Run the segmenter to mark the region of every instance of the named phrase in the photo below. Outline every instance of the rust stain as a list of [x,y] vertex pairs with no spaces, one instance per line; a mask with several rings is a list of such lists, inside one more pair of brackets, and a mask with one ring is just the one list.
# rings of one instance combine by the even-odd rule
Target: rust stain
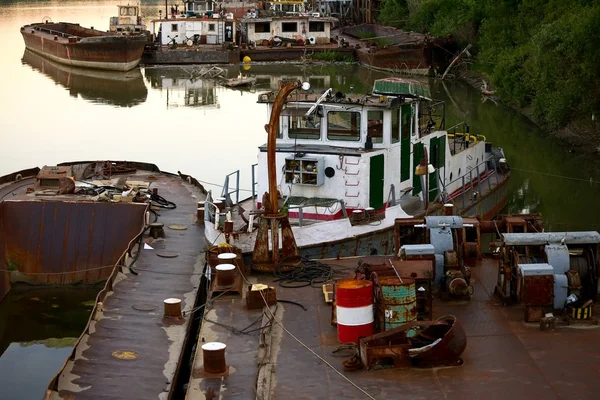
[[[145,204],[120,204],[114,205],[109,203],[40,201],[5,201],[0,204],[0,214],[2,221],[0,228],[1,243],[5,243],[0,250],[5,261],[12,260],[14,267],[31,278],[46,283],[54,283],[67,284],[82,280],[89,282],[107,278],[111,272],[111,268],[83,271],[117,263],[119,254],[126,249],[130,241],[137,233],[144,222]],[[95,221],[93,217],[99,211],[104,217],[101,221]],[[87,235],[77,234],[87,231]]]

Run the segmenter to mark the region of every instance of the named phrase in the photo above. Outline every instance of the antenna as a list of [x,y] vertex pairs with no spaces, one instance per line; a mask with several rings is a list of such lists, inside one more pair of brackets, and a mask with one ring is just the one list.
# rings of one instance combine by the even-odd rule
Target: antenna
[[307,117],[314,112],[314,111],[321,102],[332,92],[332,88],[330,88],[325,91],[310,109],[306,112],[305,117]]

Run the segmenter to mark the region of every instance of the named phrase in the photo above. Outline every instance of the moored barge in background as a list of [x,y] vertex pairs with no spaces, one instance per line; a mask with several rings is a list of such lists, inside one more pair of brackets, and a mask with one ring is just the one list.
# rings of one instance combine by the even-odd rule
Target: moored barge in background
[[92,28],[83,28],[79,24],[63,22],[55,23],[48,20],[43,22],[31,24],[20,27],[26,48],[54,61],[71,66],[119,71],[128,71],[136,67],[139,63],[148,38],[146,34],[130,35],[122,35],[121,33],[100,31]]

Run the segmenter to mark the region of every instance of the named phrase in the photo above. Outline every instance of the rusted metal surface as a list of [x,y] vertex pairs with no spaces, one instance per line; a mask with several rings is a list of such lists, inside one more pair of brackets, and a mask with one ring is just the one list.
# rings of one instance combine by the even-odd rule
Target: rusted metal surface
[[[204,264],[202,254],[205,245],[202,227],[193,225],[199,194],[192,186],[183,183],[180,177],[157,174],[153,184],[165,198],[176,203],[177,209],[161,211],[160,221],[168,225],[187,225],[189,229],[182,231],[166,231],[165,238],[149,242],[152,249],[143,249],[134,267],[139,275],[125,274],[115,269],[99,297],[87,327],[66,363],[49,385],[47,399],[69,398],[86,399],[153,399],[171,396],[176,383],[174,379],[189,324],[191,314],[182,319],[163,318],[162,313],[153,311],[160,308],[166,298],[181,298],[183,310],[190,310],[193,306]],[[137,357],[129,361],[111,356],[115,351],[136,353]],[[156,255],[156,251],[169,251],[178,253],[180,257],[169,259],[161,258]]]
[[0,203],[0,232],[4,239],[3,258],[14,270],[25,274],[30,278],[43,283],[66,284],[80,281],[91,282],[106,279],[111,273],[111,266],[115,264],[143,226],[146,208],[146,204],[69,201],[15,201],[11,200]]
[[381,278],[373,278],[375,283],[376,309],[376,317],[379,323],[379,330],[384,331],[395,328],[407,322],[416,320],[417,316],[417,307],[415,281],[410,278],[404,278],[402,281],[396,277],[385,277]]
[[17,181],[27,178],[36,177],[39,172],[41,168],[36,167],[32,168],[26,169],[19,171],[0,177],[0,185]]
[[[58,62],[69,65],[110,70],[127,71],[136,67],[140,60],[146,43],[147,37],[140,35],[120,35],[84,28],[76,24],[62,22],[53,24],[37,23],[21,27],[21,33],[27,48],[44,56],[49,57]],[[75,39],[72,43],[71,37]]]
[[273,103],[269,123],[264,127],[268,134],[267,145],[267,159],[270,207],[265,209],[267,214],[275,214],[279,211],[277,206],[278,202],[278,197],[276,172],[276,140],[279,123],[279,118],[284,106],[287,96],[295,90],[300,87],[300,82],[294,81],[285,84],[279,91]]
[[467,339],[465,333],[455,316],[449,315],[440,318],[435,321],[410,322],[390,330],[360,339],[359,349],[361,360],[367,369],[392,365],[394,368],[414,366],[421,367],[430,367],[462,364],[461,356],[467,346]]
[[[265,211],[262,219],[266,219],[270,222],[260,222],[254,248],[253,261],[259,270],[273,271],[280,261],[279,247],[279,231],[281,227],[282,241],[282,255],[284,260],[294,257],[298,259],[299,253],[287,215],[279,214],[278,201],[279,193],[277,189],[276,168],[276,140],[279,123],[279,118],[288,95],[301,86],[299,81],[295,81],[284,84],[277,94],[273,103],[269,123],[264,126],[268,134],[267,145],[267,160],[269,192],[263,195],[263,204]],[[271,232],[271,252],[269,255],[268,244],[268,228]]]
[[552,305],[553,301],[554,275],[541,275],[539,276],[527,276],[521,277],[520,294],[521,303],[528,306],[537,306]]
[[[440,318],[426,328],[413,339],[413,343],[431,338],[435,338],[437,340],[418,349],[414,348],[408,351],[412,357],[413,365],[420,367],[429,367],[447,365],[459,365],[463,363],[461,357],[467,346],[467,337],[459,321],[453,315],[448,315]],[[442,340],[435,343],[438,339]]]

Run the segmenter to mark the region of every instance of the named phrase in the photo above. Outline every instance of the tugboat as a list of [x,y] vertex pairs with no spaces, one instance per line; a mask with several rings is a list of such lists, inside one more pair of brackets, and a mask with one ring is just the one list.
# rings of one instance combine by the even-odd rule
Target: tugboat
[[[508,201],[507,186],[510,170],[502,149],[491,145],[483,136],[470,134],[468,124],[462,123],[446,129],[444,102],[432,100],[428,84],[415,80],[396,78],[375,80],[372,92],[366,94],[333,92],[330,88],[323,93],[312,93],[308,84],[293,82],[287,84],[279,91],[260,94],[257,102],[267,105],[270,113],[270,121],[266,128],[269,133],[269,144],[258,147],[257,196],[240,205],[235,213],[233,197],[226,184],[219,200],[225,204],[215,207],[215,196],[209,197],[205,214],[205,234],[209,243],[218,244],[228,241],[249,255],[267,236],[257,242],[256,237],[261,235],[261,220],[270,219],[277,214],[286,214],[294,240],[291,251],[286,253],[285,234],[283,241],[284,253],[316,258],[330,258],[370,254],[392,254],[394,249],[393,227],[396,219],[441,214],[445,204],[452,204],[455,215],[489,218],[501,211]],[[226,214],[233,223],[226,224]]]

